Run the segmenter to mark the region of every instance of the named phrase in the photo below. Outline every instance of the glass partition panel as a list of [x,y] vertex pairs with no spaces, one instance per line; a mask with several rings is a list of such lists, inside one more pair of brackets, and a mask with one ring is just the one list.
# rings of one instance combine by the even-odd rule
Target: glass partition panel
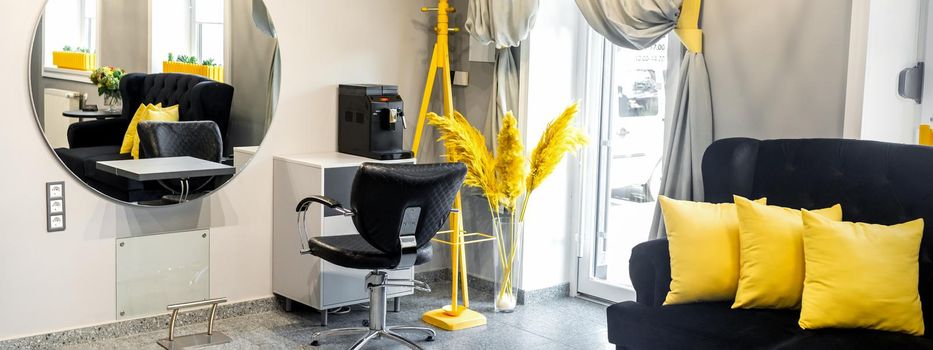
[[117,319],[128,319],[165,313],[167,305],[176,303],[202,300],[210,297],[209,283],[210,239],[209,230],[191,231],[120,239],[116,240],[116,305]]

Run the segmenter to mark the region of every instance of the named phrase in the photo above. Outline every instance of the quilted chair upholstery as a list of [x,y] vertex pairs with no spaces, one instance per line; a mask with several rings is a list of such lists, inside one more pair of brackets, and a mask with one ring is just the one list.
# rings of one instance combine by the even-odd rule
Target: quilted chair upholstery
[[[221,162],[223,145],[218,127],[213,121],[157,122],[148,121],[138,124],[138,132],[140,140],[140,159],[151,158],[188,156],[214,162]],[[212,183],[213,177],[188,179],[193,193],[203,190]],[[179,184],[171,181],[161,181],[162,185],[172,191],[178,193],[182,190]]]
[[[785,207],[815,209],[841,203],[844,221],[896,224],[922,217],[927,223],[921,245],[919,290],[925,323],[929,330],[933,324],[933,186],[933,147],[842,139],[788,139],[763,141],[745,138],[717,140],[705,151],[702,168],[706,201],[715,203],[732,202],[734,193],[749,198],[768,197],[768,203]],[[864,330],[827,330],[805,331],[796,326],[800,310],[730,310],[731,303],[701,303],[661,307],[670,286],[670,259],[667,240],[661,239],[642,243],[633,249],[630,262],[630,273],[636,293],[636,302],[625,302],[610,306],[607,310],[610,341],[620,349],[725,348],[782,349],[863,349],[908,348],[933,349],[932,330],[923,338],[896,333]]]
[[353,182],[350,207],[354,213],[353,222],[359,234],[335,236],[311,237],[309,243],[311,253],[337,265],[358,269],[392,269],[398,266],[402,253],[399,240],[399,231],[406,208],[421,207],[420,218],[415,233],[417,254],[414,264],[419,265],[430,260],[433,252],[430,241],[446,223],[454,197],[461,186],[466,172],[466,167],[460,163],[410,165],[406,164],[380,164],[366,163],[360,168]]
[[222,150],[223,146],[220,131],[216,123],[209,121],[163,122],[146,121],[138,124],[138,131],[140,142],[140,158],[151,158],[188,156],[214,162],[220,162],[222,158]]
[[69,148],[55,149],[58,156],[69,169],[84,182],[107,195],[120,200],[133,202],[157,199],[163,195],[164,190],[158,185],[153,186],[96,171],[96,162],[101,161],[128,159],[126,155],[118,154],[126,130],[138,106],[143,103],[162,104],[166,106],[179,105],[179,121],[209,121],[214,123],[219,131],[222,144],[226,142],[234,89],[232,86],[194,75],[169,73],[161,74],[130,73],[121,79],[120,89],[124,107],[122,117],[112,119],[88,121],[72,124],[68,130]]

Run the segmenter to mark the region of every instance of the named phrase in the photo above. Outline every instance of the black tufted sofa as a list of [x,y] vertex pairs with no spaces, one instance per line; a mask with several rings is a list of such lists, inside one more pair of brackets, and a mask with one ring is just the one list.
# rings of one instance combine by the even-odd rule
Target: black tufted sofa
[[[762,141],[744,138],[715,141],[705,152],[702,166],[706,202],[731,202],[734,193],[750,198],[767,197],[769,204],[795,208],[824,208],[841,202],[845,220],[885,224],[895,224],[919,218],[933,224],[933,148],[921,146],[841,139],[792,139]],[[703,303],[661,306],[668,292],[671,279],[668,241],[663,239],[642,243],[633,249],[630,261],[630,273],[637,301],[614,304],[607,309],[609,341],[621,349],[933,349],[933,279],[933,242],[929,239],[933,225],[926,225],[921,249],[919,289],[928,336],[918,337],[897,333],[866,330],[801,330],[797,324],[800,310],[731,310],[731,303]]]
[[95,170],[97,161],[130,159],[129,155],[119,153],[120,146],[130,122],[140,104],[161,104],[165,107],[179,105],[179,121],[212,121],[218,126],[223,143],[227,143],[227,132],[234,89],[232,86],[194,75],[169,73],[161,74],[130,73],[121,79],[120,88],[124,107],[120,118],[73,123],[68,130],[69,148],[56,149],[57,155],[72,172],[88,185],[113,198],[131,202],[154,200],[165,194],[166,190],[156,184],[142,183]]

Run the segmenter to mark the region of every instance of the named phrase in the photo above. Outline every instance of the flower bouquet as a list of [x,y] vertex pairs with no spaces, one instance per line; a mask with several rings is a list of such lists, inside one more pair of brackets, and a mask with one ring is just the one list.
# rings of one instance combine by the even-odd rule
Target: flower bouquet
[[108,111],[115,111],[114,106],[119,103],[121,99],[120,86],[120,81],[126,73],[123,69],[110,66],[104,66],[93,71],[90,76],[90,81],[97,86],[99,95],[104,97],[104,104],[108,107]]
[[496,243],[497,269],[495,307],[496,311],[507,312],[513,311],[517,303],[517,297],[514,288],[516,262],[520,261],[524,218],[532,194],[555,169],[565,155],[576,151],[588,142],[584,132],[571,124],[577,112],[577,104],[573,104],[549,124],[530,157],[526,157],[515,117],[510,111],[503,120],[502,128],[497,137],[497,151],[495,155],[487,148],[484,136],[457,111],[452,117],[445,117],[432,113],[427,116],[428,122],[439,130],[446,149],[448,162],[463,162],[468,168],[465,185],[482,189],[489,206]]

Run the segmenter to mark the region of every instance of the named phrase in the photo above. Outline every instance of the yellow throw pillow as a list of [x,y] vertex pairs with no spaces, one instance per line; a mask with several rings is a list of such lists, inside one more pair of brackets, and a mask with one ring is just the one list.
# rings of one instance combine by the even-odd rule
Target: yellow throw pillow
[[[671,260],[671,277],[670,290],[664,303],[666,305],[688,303],[702,301],[724,301],[734,299],[737,287],[739,270],[739,226],[735,206],[731,203],[716,204],[675,200],[661,196],[660,203],[668,236]],[[762,198],[757,202],[766,203],[766,199]]]
[[[147,113],[138,122],[149,121],[158,121],[175,122],[179,121],[178,105],[163,108],[159,105],[155,106],[150,106]],[[140,141],[137,133],[137,135],[134,140],[131,152],[134,159],[139,159],[139,145]],[[134,130],[135,132],[135,125]]]
[[120,151],[120,154],[130,154],[136,141],[137,133],[136,127],[139,121],[143,119],[147,115],[149,110],[155,107],[161,107],[161,103],[155,106],[151,104],[140,104],[130,122],[122,143]]
[[844,222],[836,222],[808,211],[803,211],[803,223],[805,227],[803,235],[806,270],[799,326],[805,329],[836,328],[864,328],[920,335],[925,333],[918,289],[919,277],[919,255],[924,223],[922,219],[891,226]]
[[[803,289],[804,275],[803,232],[804,228],[800,210],[760,204],[739,196],[734,196],[739,223],[740,261],[738,288],[732,308],[767,308],[780,309],[799,308]],[[842,221],[842,208],[838,204],[830,208],[812,211],[834,221]]]

